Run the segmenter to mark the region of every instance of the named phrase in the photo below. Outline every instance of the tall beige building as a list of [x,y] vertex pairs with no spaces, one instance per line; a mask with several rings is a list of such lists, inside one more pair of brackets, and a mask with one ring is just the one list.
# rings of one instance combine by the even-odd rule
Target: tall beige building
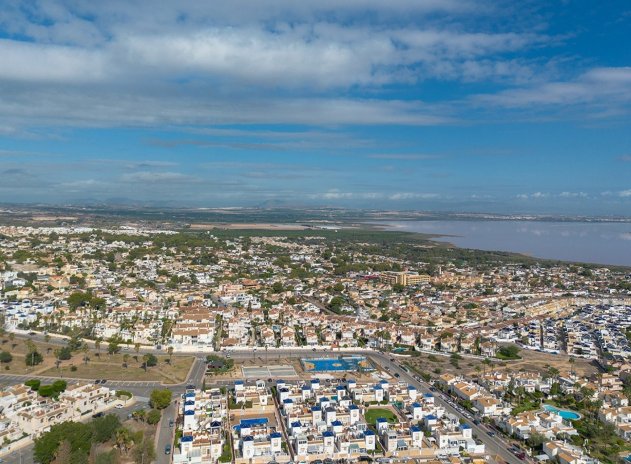
[[401,272],[385,272],[380,274],[380,280],[385,283],[388,283],[392,285],[397,284],[405,286],[415,285],[430,282],[430,276],[426,274],[417,274],[405,271]]

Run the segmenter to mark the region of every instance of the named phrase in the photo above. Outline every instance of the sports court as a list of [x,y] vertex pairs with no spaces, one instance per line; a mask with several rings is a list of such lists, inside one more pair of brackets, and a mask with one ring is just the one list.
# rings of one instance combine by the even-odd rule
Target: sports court
[[254,378],[259,379],[276,378],[297,377],[297,374],[293,366],[289,365],[274,365],[272,366],[243,366],[242,371],[244,378]]

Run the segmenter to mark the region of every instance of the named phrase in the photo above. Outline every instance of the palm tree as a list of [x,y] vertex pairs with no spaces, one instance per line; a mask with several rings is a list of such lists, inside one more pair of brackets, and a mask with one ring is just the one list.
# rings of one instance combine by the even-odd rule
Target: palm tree
[[129,430],[125,428],[120,428],[116,433],[115,439],[116,447],[120,449],[126,455],[129,449],[133,445],[133,441],[130,434]]
[[123,359],[124,367],[127,367],[127,364],[130,356],[128,356],[130,355],[126,353],[123,355]]
[[135,420],[142,421],[140,422],[144,421],[146,414],[145,410],[144,409],[140,409],[138,410],[137,410],[132,413],[132,416]]
[[54,351],[54,355],[56,359],[55,363],[58,370],[60,370],[59,369],[61,362],[59,358],[61,351],[60,349],[55,349]]
[[96,348],[97,352],[100,351],[101,342],[101,338],[99,337],[100,338],[96,338],[94,343]]
[[84,343],[82,346],[82,351],[84,354],[84,363],[87,365],[89,359],[88,357],[89,351],[89,347],[87,343]]
[[31,364],[33,367],[34,363],[35,354],[37,351],[37,349],[35,344],[31,339],[27,339],[25,342],[27,349],[28,355],[32,356],[31,357]]
[[174,350],[173,346],[169,346],[167,349],[167,351],[169,355],[169,364],[171,364],[171,361]]
[[141,345],[139,344],[141,343],[135,343],[134,348],[134,349],[136,353],[136,355],[138,355],[140,350]]
[[143,366],[145,370],[146,373],[148,368],[147,364],[149,359],[149,354],[144,354],[143,357]]

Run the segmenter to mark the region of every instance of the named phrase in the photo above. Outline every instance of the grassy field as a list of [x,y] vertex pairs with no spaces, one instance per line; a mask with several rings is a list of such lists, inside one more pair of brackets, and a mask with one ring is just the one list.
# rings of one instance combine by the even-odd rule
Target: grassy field
[[366,422],[370,425],[375,425],[377,419],[381,417],[386,419],[390,423],[394,423],[398,422],[396,415],[389,409],[381,408],[371,408],[365,411],[365,416]]

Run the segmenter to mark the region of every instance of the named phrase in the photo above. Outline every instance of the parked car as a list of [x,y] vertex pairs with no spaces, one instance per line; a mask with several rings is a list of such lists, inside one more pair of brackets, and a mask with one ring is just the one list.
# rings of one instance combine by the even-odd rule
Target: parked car
[[164,451],[166,455],[172,454],[171,453],[171,445],[169,444],[168,443],[165,447],[165,451]]

